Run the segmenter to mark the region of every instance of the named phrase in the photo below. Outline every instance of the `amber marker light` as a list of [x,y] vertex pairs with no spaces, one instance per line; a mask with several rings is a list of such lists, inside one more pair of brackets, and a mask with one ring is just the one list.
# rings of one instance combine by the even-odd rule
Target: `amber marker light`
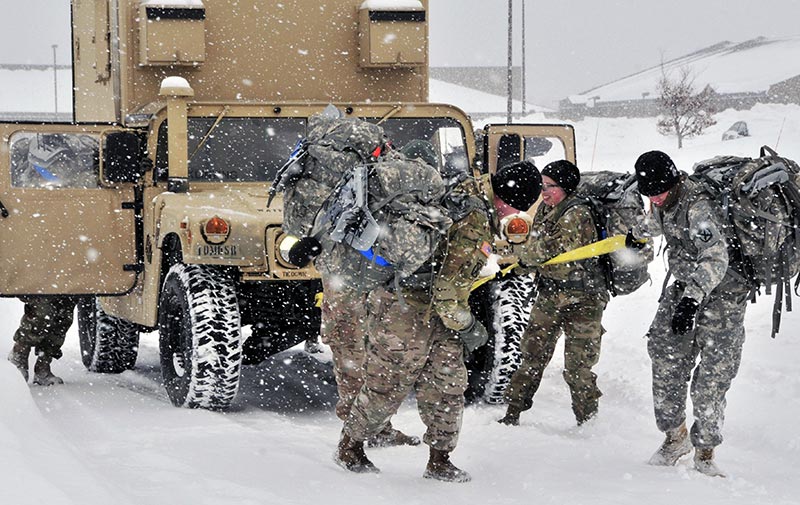
[[202,228],[204,238],[208,243],[215,244],[220,244],[226,241],[230,232],[230,226],[228,222],[218,216],[214,216],[205,223]]
[[505,234],[510,243],[520,243],[526,240],[530,230],[529,222],[523,218],[519,217],[513,217],[506,222],[505,229]]

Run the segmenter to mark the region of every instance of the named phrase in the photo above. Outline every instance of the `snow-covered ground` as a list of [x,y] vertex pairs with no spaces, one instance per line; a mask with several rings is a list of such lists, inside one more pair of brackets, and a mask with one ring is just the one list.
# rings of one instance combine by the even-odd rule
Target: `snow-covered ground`
[[[800,435],[796,427],[800,414],[800,312],[784,314],[782,330],[775,340],[769,338],[772,303],[767,296],[748,308],[746,344],[740,373],[729,395],[724,444],[717,451],[718,464],[730,474],[727,479],[705,477],[693,471],[688,458],[673,468],[654,468],[645,463],[662,439],[653,421],[649,366],[643,336],[653,314],[664,273],[664,260],[659,256],[650,267],[653,283],[634,294],[612,300],[603,322],[607,330],[597,371],[603,394],[598,418],[580,429],[574,425],[566,386],[561,377],[561,346],[548,370],[532,411],[524,414],[520,428],[497,425],[501,406],[468,406],[454,462],[473,474],[473,482],[464,485],[434,482],[420,478],[428,455],[425,447],[368,450],[370,456],[383,472],[379,475],[354,475],[340,469],[330,460],[342,425],[333,414],[335,388],[326,355],[319,359],[294,349],[256,367],[245,367],[241,391],[232,411],[221,413],[173,408],[160,384],[156,334],[143,335],[137,368],[117,376],[89,374],[81,364],[75,327],[69,332],[64,356],[53,369],[67,381],[63,387],[28,387],[10,364],[0,358],[0,504],[214,504],[468,504],[697,504],[708,505],[799,504]],[[629,171],[640,152],[660,148],[672,155],[681,168],[717,154],[755,155],[762,144],[776,145],[782,154],[800,160],[800,106],[759,106],[748,112],[725,111],[717,116],[719,124],[678,152],[674,139],[658,135],[653,119],[589,119],[575,124],[581,169]],[[14,299],[0,299],[0,355],[7,353],[23,305]],[[406,432],[422,435],[423,429],[412,400],[407,401],[393,422]],[[752,137],[721,143],[721,133],[736,120],[747,120]]]

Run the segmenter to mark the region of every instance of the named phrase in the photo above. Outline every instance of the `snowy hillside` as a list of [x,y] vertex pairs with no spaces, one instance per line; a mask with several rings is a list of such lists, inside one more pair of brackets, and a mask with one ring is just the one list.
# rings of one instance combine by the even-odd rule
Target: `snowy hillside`
[[[674,80],[682,68],[691,69],[696,91],[710,86],[719,94],[766,92],[771,86],[800,75],[800,36],[761,40],[757,39],[740,43],[722,42],[716,45],[664,63],[664,69]],[[603,102],[623,100],[639,100],[644,92],[653,96],[657,95],[657,85],[662,76],[662,69],[660,65],[568,97],[572,103],[586,103],[594,97]]]
[[[718,463],[730,476],[726,479],[704,477],[693,470],[689,459],[672,468],[657,468],[644,464],[662,440],[653,420],[649,365],[643,336],[655,310],[664,271],[663,257],[657,257],[650,267],[653,283],[634,294],[612,300],[603,321],[607,330],[597,371],[603,395],[598,418],[581,428],[575,427],[566,386],[561,377],[562,346],[546,373],[532,411],[523,414],[521,427],[506,427],[494,422],[504,413],[500,406],[477,405],[466,408],[462,435],[452,460],[474,475],[471,484],[448,484],[421,479],[428,452],[424,447],[367,450],[382,474],[362,476],[344,472],[330,460],[342,425],[332,412],[336,389],[325,355],[320,360],[293,349],[257,367],[245,367],[241,391],[230,413],[173,408],[160,384],[156,334],[144,335],[136,368],[117,376],[89,374],[81,364],[75,327],[69,332],[64,358],[54,363],[54,371],[66,380],[64,387],[28,387],[10,364],[0,358],[0,503],[17,505],[236,504],[466,504],[707,505],[800,504],[796,481],[800,464],[800,435],[796,427],[800,414],[800,311],[784,314],[783,329],[775,340],[769,338],[771,299],[766,297],[748,308],[743,364],[728,398],[725,443],[717,450]],[[758,106],[750,112],[725,111],[717,116],[719,124],[678,152],[673,138],[659,136],[652,119],[588,119],[576,124],[579,166],[584,170],[630,171],[637,156],[645,150],[663,149],[683,168],[717,154],[756,155],[761,144],[770,144],[784,155],[800,160],[800,106]],[[0,355],[6,356],[23,306],[14,299],[0,299]],[[420,436],[424,429],[411,399],[395,417],[395,426]],[[747,120],[752,137],[722,143],[720,134],[734,121]],[[527,118],[532,122],[544,119],[538,115]]]

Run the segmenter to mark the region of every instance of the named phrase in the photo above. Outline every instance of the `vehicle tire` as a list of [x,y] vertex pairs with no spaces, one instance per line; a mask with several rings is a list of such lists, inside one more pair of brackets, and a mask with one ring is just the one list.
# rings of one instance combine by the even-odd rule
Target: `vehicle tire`
[[190,265],[179,263],[172,266],[165,277],[160,297],[159,318],[161,368],[164,384],[171,401],[176,406],[222,410],[229,407],[238,390],[242,357],[241,325],[234,280],[221,269],[206,265]]
[[119,373],[133,368],[137,359],[139,338],[139,330],[137,325],[106,313],[102,309],[97,297],[83,297],[78,304],[78,326],[79,340],[83,364],[89,371],[101,373]]
[[486,344],[476,349],[464,358],[468,374],[468,384],[464,395],[466,403],[470,404],[483,399],[484,392],[492,371],[494,360],[493,304],[496,298],[497,282],[491,281],[484,284],[472,292],[469,299],[470,309],[479,322],[487,329],[488,339]]
[[512,375],[519,368],[521,357],[520,344],[521,338],[529,324],[531,311],[534,300],[534,281],[531,276],[509,275],[499,281],[495,292],[496,296],[493,305],[493,320],[491,333],[493,334],[493,361],[490,374],[485,387],[483,397],[485,402],[492,404],[500,404],[505,403],[503,395],[509,384]]

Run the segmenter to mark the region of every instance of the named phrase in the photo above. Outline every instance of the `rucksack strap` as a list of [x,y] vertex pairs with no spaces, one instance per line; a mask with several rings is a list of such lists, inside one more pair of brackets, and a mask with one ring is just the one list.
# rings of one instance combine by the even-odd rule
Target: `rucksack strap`
[[[601,211],[601,206],[593,197],[583,196],[570,201],[561,211],[556,220],[559,220],[566,212],[569,209],[583,205],[588,209],[596,230],[597,240],[601,240],[607,238],[608,234],[607,228],[605,224],[606,220]],[[605,254],[598,257],[597,260],[602,272],[607,291],[614,297],[618,295],[615,285],[615,279],[613,266],[609,255]]]

